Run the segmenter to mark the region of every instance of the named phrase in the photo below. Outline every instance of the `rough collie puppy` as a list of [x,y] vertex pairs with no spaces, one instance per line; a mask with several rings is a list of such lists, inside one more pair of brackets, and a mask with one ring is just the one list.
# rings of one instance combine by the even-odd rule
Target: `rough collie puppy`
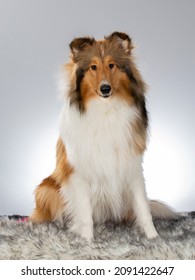
[[56,160],[56,167],[52,175],[45,179],[36,189],[36,207],[31,217],[32,222],[41,222],[57,220],[62,222],[67,221],[71,231],[76,233],[90,241],[93,236],[93,225],[102,223],[108,220],[118,222],[130,219],[134,219],[139,227],[148,238],[155,238],[157,234],[151,216],[176,218],[177,214],[160,202],[147,200],[142,167],[143,154],[146,148],[148,117],[145,105],[145,94],[146,86],[140,74],[133,61],[132,54],[132,42],[127,34],[115,32],[98,42],[93,38],[87,37],[74,39],[70,44],[71,54],[71,61],[63,67],[61,86],[64,98],[64,108],[61,116],[60,135],[57,145]]

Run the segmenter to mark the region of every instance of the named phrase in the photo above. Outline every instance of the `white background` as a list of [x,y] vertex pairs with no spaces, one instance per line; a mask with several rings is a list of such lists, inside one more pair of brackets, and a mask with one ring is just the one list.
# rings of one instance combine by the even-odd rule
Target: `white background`
[[134,0],[98,0],[67,1],[59,0],[0,0],[0,215],[9,214],[29,215],[34,207],[34,200],[33,191],[43,178],[49,175],[55,165],[55,145],[58,135],[58,118],[62,104],[57,98],[56,75],[60,65],[68,60],[69,52],[68,44],[76,36],[91,35],[98,39],[116,30],[128,33],[133,39],[136,45],[135,54],[139,68],[149,87],[147,97],[147,105],[150,115],[150,139],[144,163],[147,191],[150,198],[163,200],[179,211],[186,211],[195,210],[195,197],[194,193],[195,183],[194,167],[195,163],[195,94],[194,90],[195,74],[195,34],[194,30],[195,22],[195,1],[191,0]]

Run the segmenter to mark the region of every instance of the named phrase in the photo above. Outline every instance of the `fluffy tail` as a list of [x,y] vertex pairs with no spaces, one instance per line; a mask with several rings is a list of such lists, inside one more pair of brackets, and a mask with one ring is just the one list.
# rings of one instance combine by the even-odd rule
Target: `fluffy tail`
[[150,200],[149,202],[151,211],[152,217],[157,218],[175,219],[178,219],[182,216],[178,213],[177,213],[171,208],[164,203],[159,201],[154,200]]

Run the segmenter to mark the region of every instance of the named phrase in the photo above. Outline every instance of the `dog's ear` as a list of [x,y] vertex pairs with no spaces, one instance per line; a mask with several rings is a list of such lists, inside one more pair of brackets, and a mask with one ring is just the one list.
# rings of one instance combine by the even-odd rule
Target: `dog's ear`
[[106,39],[110,41],[115,42],[121,47],[128,53],[130,53],[133,48],[133,45],[131,39],[126,33],[118,32],[113,32],[112,34],[105,38]]
[[88,46],[92,46],[95,41],[95,39],[90,37],[83,37],[79,38],[75,38],[70,44],[70,46],[69,44],[73,57],[78,54],[78,53],[82,51]]

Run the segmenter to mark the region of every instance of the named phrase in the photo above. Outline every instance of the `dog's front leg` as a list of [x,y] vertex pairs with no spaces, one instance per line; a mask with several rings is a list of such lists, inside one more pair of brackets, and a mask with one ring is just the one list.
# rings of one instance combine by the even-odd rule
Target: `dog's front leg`
[[153,223],[148,200],[146,193],[144,179],[142,174],[138,174],[140,175],[135,178],[134,178],[133,182],[131,185],[131,191],[132,195],[131,199],[132,203],[132,207],[136,218],[136,222],[137,224],[146,235],[148,239],[151,239],[157,237],[158,235]]
[[70,231],[74,232],[84,238],[91,243],[93,236],[93,227],[92,212],[90,200],[90,187],[87,181],[82,178],[79,174],[74,173],[68,181],[62,188],[61,193],[65,203],[65,207],[64,211],[65,217],[70,220]]

